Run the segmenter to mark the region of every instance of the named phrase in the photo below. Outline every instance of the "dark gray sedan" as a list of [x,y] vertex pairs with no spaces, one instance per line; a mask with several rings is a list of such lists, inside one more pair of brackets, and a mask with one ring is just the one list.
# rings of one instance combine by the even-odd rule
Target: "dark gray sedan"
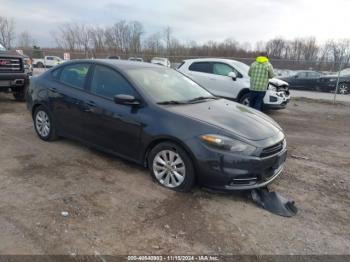
[[268,116],[243,105],[214,96],[193,81],[175,70],[153,64],[113,60],[76,60],[59,65],[32,80],[27,95],[27,105],[32,115],[35,130],[40,138],[45,141],[52,141],[60,137],[71,138],[93,147],[138,163],[149,168],[152,175],[162,186],[179,191],[189,191],[196,183],[208,187],[227,190],[241,190],[261,187],[270,183],[282,173],[287,151],[285,136],[279,125]]

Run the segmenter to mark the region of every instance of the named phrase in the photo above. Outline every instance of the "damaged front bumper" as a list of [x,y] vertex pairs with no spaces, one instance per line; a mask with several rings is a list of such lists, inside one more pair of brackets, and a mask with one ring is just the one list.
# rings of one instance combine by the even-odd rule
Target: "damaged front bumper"
[[265,157],[245,156],[237,154],[223,153],[204,148],[200,149],[200,155],[196,155],[197,161],[196,165],[197,177],[199,184],[212,189],[229,191],[234,190],[247,190],[264,187],[271,183],[283,173],[284,165],[287,155],[287,149],[285,146],[281,151],[270,156]]
[[290,102],[291,98],[289,91],[283,91],[267,90],[266,94],[264,98],[264,108],[269,109],[282,109],[286,108],[287,104]]

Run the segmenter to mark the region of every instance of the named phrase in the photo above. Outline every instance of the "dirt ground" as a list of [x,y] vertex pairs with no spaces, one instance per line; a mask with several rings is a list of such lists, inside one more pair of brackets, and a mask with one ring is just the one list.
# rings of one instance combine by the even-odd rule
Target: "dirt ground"
[[[14,102],[11,97],[0,93],[0,254],[177,254],[350,254],[350,106],[329,104],[302,100],[292,101],[288,109],[269,113],[273,118],[279,122],[287,134],[289,149],[289,156],[284,174],[270,187],[295,201],[300,211],[294,218],[282,218],[259,208],[240,194],[225,195],[210,193],[198,188],[188,194],[172,192],[155,184],[146,170],[129,162],[101,153],[69,140],[63,139],[49,144],[38,139],[33,129],[31,118],[23,103]],[[301,156],[308,159],[295,159],[292,155]],[[61,211],[67,211],[69,216],[63,217]]]

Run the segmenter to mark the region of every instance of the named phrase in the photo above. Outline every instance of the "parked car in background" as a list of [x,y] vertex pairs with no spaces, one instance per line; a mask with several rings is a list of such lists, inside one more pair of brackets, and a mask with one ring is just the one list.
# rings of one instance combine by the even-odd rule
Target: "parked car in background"
[[151,63],[160,65],[168,67],[171,67],[171,63],[170,63],[169,59],[165,58],[156,57],[152,58]]
[[294,74],[288,77],[277,77],[280,79],[287,82],[289,85],[290,89],[301,90],[303,90],[320,91],[319,86],[320,79],[323,74],[319,72],[310,70],[299,70],[294,72]]
[[284,77],[289,77],[293,75],[294,74],[296,73],[292,70],[284,69],[274,69],[274,71],[275,77],[279,78]]
[[131,57],[127,59],[130,61],[143,62],[144,62],[143,58]]
[[[337,86],[338,78],[338,72],[337,74],[329,75],[325,75],[320,78],[319,85],[319,90],[325,92],[335,92]],[[342,70],[339,74],[339,78],[338,93],[341,94],[350,94],[350,68],[349,68]]]
[[[226,59],[206,58],[204,59],[197,59],[185,60],[178,68],[179,71],[189,77],[216,96],[222,97],[242,103],[246,105],[249,104],[250,81],[250,77],[248,76],[249,66],[239,61]],[[290,100],[290,96],[288,87],[288,83],[281,80],[274,79],[270,81],[268,89],[264,98],[264,109],[284,109]]]
[[285,136],[280,126],[272,119],[263,113],[231,101],[215,97],[192,80],[175,70],[150,64],[106,59],[107,60],[79,60],[71,61],[53,68],[33,79],[28,91],[27,106],[32,116],[35,130],[40,138],[45,141],[51,141],[60,136],[71,138],[104,151],[126,158],[149,168],[151,174],[157,182],[167,188],[179,191],[189,191],[195,183],[211,188],[229,190],[242,190],[263,187],[275,180],[282,173],[287,151]]
[[114,59],[119,60],[122,58],[119,56],[115,55],[111,55],[106,58],[108,59]]
[[45,56],[44,58],[40,59],[33,59],[33,66],[38,68],[42,68],[46,67],[48,68],[53,67],[64,62],[64,60],[57,56]]
[[24,101],[25,97],[26,89],[29,83],[30,68],[28,63],[29,58],[19,54],[14,51],[7,51],[0,43],[0,92],[12,93],[14,97],[17,101]]

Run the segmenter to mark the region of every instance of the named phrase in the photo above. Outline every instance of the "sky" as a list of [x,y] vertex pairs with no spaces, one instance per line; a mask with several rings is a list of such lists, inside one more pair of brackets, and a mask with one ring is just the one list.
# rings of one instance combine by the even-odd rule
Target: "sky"
[[145,31],[145,36],[160,31],[167,26],[171,27],[175,37],[184,42],[193,40],[201,43],[211,40],[219,41],[230,38],[243,43],[247,42],[253,44],[259,41],[266,41],[275,37],[283,37],[287,39],[314,36],[322,43],[329,39],[350,38],[348,27],[350,0],[221,0],[108,0],[7,0],[0,0],[0,16],[14,18],[17,32],[27,31],[37,40],[37,44],[41,46],[51,46],[55,44],[52,33],[61,23],[72,22],[98,26],[108,26],[120,20],[137,20],[143,24]]

